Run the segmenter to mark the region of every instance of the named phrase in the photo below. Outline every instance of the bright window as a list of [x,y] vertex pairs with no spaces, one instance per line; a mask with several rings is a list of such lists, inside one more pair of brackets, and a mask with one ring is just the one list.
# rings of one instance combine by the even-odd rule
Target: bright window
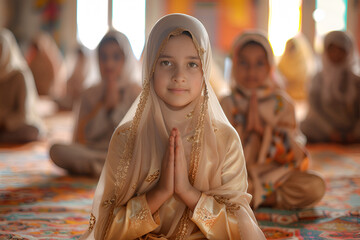
[[114,28],[123,33],[128,37],[135,55],[139,59],[141,55],[144,46],[145,40],[145,0],[113,0],[113,24]]
[[145,12],[146,0],[113,0],[111,8],[112,12],[112,19],[109,19],[108,12],[108,2],[112,2],[105,0],[77,0],[77,23],[78,31],[77,33],[79,41],[89,49],[95,49],[101,39],[108,30],[109,28],[108,23],[111,22],[114,28],[123,33],[128,37],[135,55],[139,60],[145,43]]
[[77,36],[80,42],[85,46],[90,49],[95,49],[101,39],[108,29],[108,1],[100,0],[77,0]]
[[268,34],[269,40],[272,46],[275,56],[281,56],[285,48],[286,41],[296,35],[300,31],[301,15],[301,0],[269,0],[269,21]]
[[316,9],[313,14],[313,17],[316,23],[316,35],[315,48],[317,51],[321,50],[323,36],[330,31],[341,30],[345,31],[347,26],[346,27],[347,19],[347,0],[316,0]]

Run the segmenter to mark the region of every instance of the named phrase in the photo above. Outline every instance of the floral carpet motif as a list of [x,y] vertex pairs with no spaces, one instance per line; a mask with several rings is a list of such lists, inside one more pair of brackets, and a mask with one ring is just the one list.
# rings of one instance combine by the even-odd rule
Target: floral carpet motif
[[[69,116],[60,116],[60,118],[53,118],[47,119],[48,129],[48,140],[14,147],[0,147],[0,239],[77,239],[87,230],[93,196],[97,181],[89,178],[68,176],[66,172],[58,168],[49,160],[48,149],[51,141],[70,141],[71,123]],[[360,239],[360,146],[352,146],[348,147],[332,145],[309,146],[309,148],[313,161],[312,169],[317,171],[325,177],[327,185],[327,191],[323,199],[314,208],[297,211],[286,211],[266,208],[262,208],[256,211],[256,216],[261,227],[268,239],[332,239],[336,240],[345,239]]]
[[309,148],[313,161],[312,169],[322,174],[326,181],[327,189],[325,196],[314,208],[295,211],[291,211],[263,208],[257,210],[255,215],[268,240],[269,239],[353,239],[360,239],[360,146],[355,146],[347,147],[343,146],[327,145],[311,146]]

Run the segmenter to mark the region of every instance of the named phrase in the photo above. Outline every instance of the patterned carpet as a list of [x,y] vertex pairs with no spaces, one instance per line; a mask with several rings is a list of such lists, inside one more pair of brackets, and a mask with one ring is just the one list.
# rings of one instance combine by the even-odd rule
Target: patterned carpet
[[353,146],[320,145],[308,147],[313,158],[313,164],[312,168],[322,174],[326,180],[327,186],[326,194],[322,200],[315,208],[298,211],[286,211],[264,208],[260,209],[256,212],[256,216],[268,240],[270,239],[360,239],[360,146]]
[[[0,239],[78,239],[88,226],[89,214],[95,187],[96,180],[85,178],[69,176],[50,162],[47,150],[51,142],[65,141],[69,142],[71,138],[72,118],[70,114],[63,113],[54,117],[46,117],[47,133],[46,140],[20,146],[0,146]],[[360,239],[360,146],[349,146],[351,147],[318,145],[308,147],[314,159],[312,169],[319,171],[325,177],[327,184],[327,192],[323,200],[313,209],[298,211],[285,211],[263,208],[256,211],[256,216],[268,240],[270,239]]]

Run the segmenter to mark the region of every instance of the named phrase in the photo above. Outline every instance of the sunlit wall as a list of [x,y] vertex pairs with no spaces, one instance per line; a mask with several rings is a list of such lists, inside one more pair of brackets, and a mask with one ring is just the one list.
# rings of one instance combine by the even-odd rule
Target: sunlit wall
[[296,35],[301,29],[301,0],[269,0],[269,16],[268,33],[268,37],[273,49],[275,56],[279,56],[283,53],[285,46],[287,40],[292,37]]

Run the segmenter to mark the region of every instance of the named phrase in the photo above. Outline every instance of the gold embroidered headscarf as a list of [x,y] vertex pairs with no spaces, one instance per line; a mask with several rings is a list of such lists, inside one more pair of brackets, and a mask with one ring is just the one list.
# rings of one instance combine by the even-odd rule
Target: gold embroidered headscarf
[[[109,214],[116,213],[119,206],[123,206],[133,197],[148,192],[157,182],[164,153],[167,146],[170,130],[174,127],[179,128],[184,145],[185,155],[189,165],[189,180],[200,191],[209,196],[213,196],[221,202],[230,201],[228,205],[237,209],[243,206],[249,219],[248,223],[256,221],[249,206],[250,196],[246,193],[247,187],[247,175],[239,137],[227,119],[209,83],[211,58],[211,48],[207,32],[201,22],[195,18],[182,14],[170,14],[159,20],[152,29],[146,46],[143,65],[143,89],[141,94],[135,102],[114,133],[109,148],[108,157],[96,190],[92,213],[92,223],[90,228],[96,230],[90,232],[88,239],[100,239],[104,237],[106,228],[109,223]],[[156,62],[161,51],[170,36],[181,34],[184,30],[189,32],[200,57],[202,66],[204,85],[201,95],[182,110],[176,111],[170,110],[156,94],[153,88],[153,75]],[[181,238],[192,232],[196,226],[189,218],[189,211],[184,204],[172,197],[158,210],[161,220],[163,215],[173,212],[171,222],[162,222],[154,233],[165,237],[174,236]],[[241,171],[235,173],[241,181],[228,175],[224,176],[222,170],[225,161],[228,157],[229,146],[219,143],[217,134],[229,134],[233,137],[240,147],[235,149],[240,157],[235,159],[239,164]],[[117,155],[117,159],[112,158]]]

